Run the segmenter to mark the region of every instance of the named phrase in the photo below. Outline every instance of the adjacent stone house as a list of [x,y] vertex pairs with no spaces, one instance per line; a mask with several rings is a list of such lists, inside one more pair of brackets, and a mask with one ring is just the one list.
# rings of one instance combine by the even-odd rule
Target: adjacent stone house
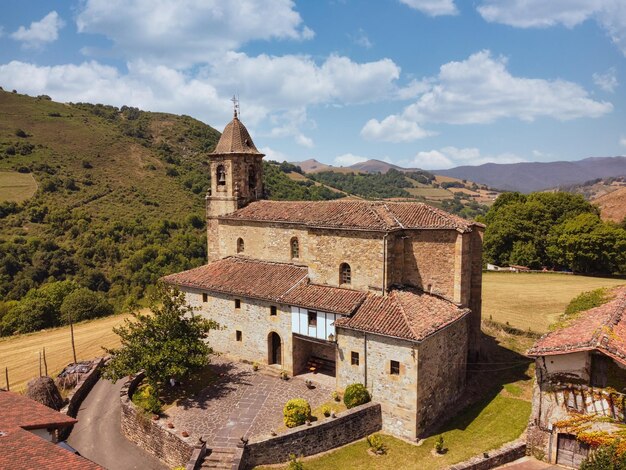
[[577,467],[589,453],[591,444],[610,438],[610,434],[625,422],[624,412],[626,383],[626,287],[611,290],[612,300],[601,306],[584,312],[567,326],[546,334],[528,351],[528,355],[536,359],[536,383],[533,394],[533,407],[528,435],[529,445],[537,456],[544,457],[548,462]]
[[241,359],[263,363],[294,375],[312,371],[333,377],[338,390],[354,382],[363,382],[383,408],[384,429],[402,436],[415,437],[439,419],[459,396],[465,385],[466,359],[478,355],[481,313],[482,253],[483,227],[422,203],[351,200],[324,202],[290,202],[262,200],[263,188],[262,156],[236,113],[209,159],[212,181],[207,196],[208,265],[165,277],[164,281],[185,291],[189,303],[226,328],[211,333],[210,342],[213,348]]

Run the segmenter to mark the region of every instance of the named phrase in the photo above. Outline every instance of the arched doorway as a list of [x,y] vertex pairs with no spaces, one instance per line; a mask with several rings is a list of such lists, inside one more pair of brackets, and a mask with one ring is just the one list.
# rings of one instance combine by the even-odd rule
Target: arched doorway
[[268,363],[282,365],[282,342],[280,336],[275,332],[271,332],[268,336]]

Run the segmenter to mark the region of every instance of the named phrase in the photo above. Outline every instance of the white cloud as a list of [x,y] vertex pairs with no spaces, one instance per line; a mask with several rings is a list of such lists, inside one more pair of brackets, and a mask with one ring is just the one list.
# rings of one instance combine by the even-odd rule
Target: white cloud
[[370,49],[373,45],[367,36],[363,29],[359,29],[358,33],[354,36],[350,35],[349,36],[353,43],[367,49]]
[[348,153],[335,157],[334,162],[334,166],[349,166],[369,160],[369,158]]
[[594,82],[598,87],[607,92],[613,93],[619,84],[617,79],[615,67],[612,67],[603,74],[595,73],[592,76]]
[[626,137],[624,137],[622,136],[619,141],[619,143],[621,146],[626,147]]
[[594,19],[607,33],[622,52],[626,56],[626,3],[622,0],[484,0],[477,9],[486,21],[506,24],[511,26],[524,28],[537,27],[548,27],[561,24],[568,28],[572,28],[589,19]]
[[395,142],[415,140],[432,134],[422,128],[427,123],[466,124],[490,123],[502,118],[514,118],[529,121],[544,117],[560,120],[567,120],[584,117],[599,117],[614,109],[610,102],[591,100],[587,91],[575,83],[559,79],[553,80],[519,77],[515,77],[506,69],[506,58],[492,58],[490,51],[481,51],[460,62],[450,62],[441,66],[438,76],[422,80],[420,84],[428,84],[427,90],[420,95],[415,102],[405,108],[401,114],[388,116],[382,122],[372,119],[366,123],[361,132],[365,138]]
[[58,32],[65,24],[56,11],[52,11],[39,21],[32,22],[28,28],[21,26],[10,36],[15,40],[22,42],[25,47],[39,47],[46,43],[52,42],[58,39]]
[[412,159],[406,160],[401,162],[402,165],[408,167],[414,167],[431,170],[436,169],[445,169],[462,165],[481,165],[487,163],[519,163],[527,160],[512,153],[504,153],[496,155],[482,155],[478,148],[460,148],[449,146],[438,150],[422,151],[418,152]]
[[236,49],[250,41],[278,39],[305,40],[312,38],[315,33],[305,25],[292,0],[244,0],[236,1],[208,0],[181,0],[174,2],[166,0],[86,0],[77,17],[78,32],[102,34],[111,39],[118,54],[132,60],[139,58],[145,61],[159,63],[177,67],[186,67],[195,63],[211,61],[217,54]]
[[453,0],[400,0],[400,2],[410,7],[430,16],[453,15],[459,14]]
[[432,132],[421,128],[416,122],[405,119],[401,117],[392,115],[387,117],[381,121],[375,119],[371,119],[365,124],[360,133],[362,137],[368,140],[384,141],[396,143],[401,142],[409,142],[435,134]]
[[271,160],[279,162],[288,161],[292,160],[288,155],[281,152],[273,149],[267,146],[266,146],[259,149],[261,153],[266,154],[266,160]]

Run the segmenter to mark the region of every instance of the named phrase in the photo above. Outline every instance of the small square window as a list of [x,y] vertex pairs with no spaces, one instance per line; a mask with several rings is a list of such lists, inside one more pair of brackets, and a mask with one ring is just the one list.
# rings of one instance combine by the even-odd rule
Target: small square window
[[314,329],[317,325],[317,312],[313,311],[308,311],[308,326],[310,327],[314,327]]
[[357,352],[352,351],[351,354],[351,365],[355,365],[358,366],[359,364],[359,353]]
[[399,375],[400,373],[400,363],[397,361],[391,360],[390,363],[390,374],[393,375]]
[[208,302],[208,295],[207,293],[203,293],[202,296],[202,302],[204,303]]
[[236,341],[241,342],[242,340],[242,331],[238,330],[236,330]]
[[271,306],[270,309],[270,315],[272,316],[276,316],[277,314],[277,307],[275,306]]
[[235,299],[235,309],[240,309],[241,305],[241,300],[239,299]]

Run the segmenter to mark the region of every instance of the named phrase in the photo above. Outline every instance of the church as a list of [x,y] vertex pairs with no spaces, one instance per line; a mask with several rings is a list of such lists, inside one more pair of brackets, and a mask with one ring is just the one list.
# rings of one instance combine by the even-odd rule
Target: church
[[481,310],[483,225],[466,220],[420,202],[394,202],[353,199],[329,201],[263,201],[263,154],[258,151],[236,112],[209,158],[211,185],[206,197],[208,264],[197,268],[167,276],[162,280],[184,292],[189,304],[224,328],[210,333],[209,341],[214,350],[240,360],[256,362],[294,376],[312,371],[329,377],[339,392],[352,383],[363,383],[382,408],[384,430],[396,435],[413,439],[447,415],[465,387],[467,360],[478,356]]

